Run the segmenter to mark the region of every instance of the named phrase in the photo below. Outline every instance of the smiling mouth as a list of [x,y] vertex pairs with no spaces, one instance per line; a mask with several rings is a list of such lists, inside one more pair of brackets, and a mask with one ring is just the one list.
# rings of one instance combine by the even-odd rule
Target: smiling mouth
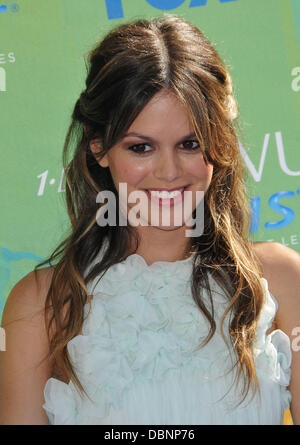
[[171,207],[175,206],[184,201],[184,194],[185,190],[187,190],[190,185],[186,186],[179,189],[173,190],[169,192],[165,190],[159,190],[161,191],[156,190],[146,189],[145,190],[150,201],[159,206],[167,206]]
[[158,198],[162,200],[169,200],[173,198],[173,199],[182,195],[185,190],[190,186],[188,184],[187,186],[169,191],[165,190],[159,190],[145,189],[145,190],[150,197]]

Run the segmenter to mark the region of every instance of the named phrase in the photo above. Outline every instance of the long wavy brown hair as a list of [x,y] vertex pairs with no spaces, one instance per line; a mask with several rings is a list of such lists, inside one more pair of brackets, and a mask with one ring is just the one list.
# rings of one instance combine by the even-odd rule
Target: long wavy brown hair
[[[195,253],[191,284],[192,295],[200,310],[209,321],[210,329],[205,340],[199,347],[205,347],[216,331],[214,303],[208,280],[209,273],[222,288],[228,299],[228,306],[221,320],[221,332],[227,344],[235,353],[236,382],[243,376],[242,401],[247,396],[250,387],[257,391],[258,383],[254,362],[253,348],[257,322],[265,298],[260,282],[261,270],[248,238],[250,217],[245,186],[244,169],[240,155],[237,133],[240,127],[237,119],[233,121],[237,108],[233,98],[231,79],[228,69],[214,46],[197,27],[180,17],[167,14],[151,20],[139,19],[112,29],[89,53],[86,87],[76,102],[64,146],[63,155],[66,183],[66,204],[71,223],[69,236],[55,249],[49,258],[36,266],[36,270],[47,263],[53,266],[52,281],[46,298],[45,317],[49,338],[50,356],[63,375],[85,393],[68,356],[67,345],[70,340],[81,333],[84,317],[84,306],[90,299],[87,285],[92,280],[103,275],[109,267],[125,259],[132,240],[137,249],[139,240],[131,226],[98,226],[96,219],[97,210],[96,195],[103,190],[112,190],[119,200],[109,169],[99,166],[98,159],[120,140],[151,98],[162,89],[173,91],[187,108],[196,135],[203,150],[205,161],[213,164],[213,178],[204,199],[204,231],[202,236],[190,238],[190,250]],[[95,156],[91,151],[90,142],[96,139],[101,140],[102,152]],[[227,314],[232,314],[227,341],[222,328]],[[106,238],[109,245],[102,257],[90,268]],[[202,297],[204,288],[209,292],[210,306],[206,306]]]

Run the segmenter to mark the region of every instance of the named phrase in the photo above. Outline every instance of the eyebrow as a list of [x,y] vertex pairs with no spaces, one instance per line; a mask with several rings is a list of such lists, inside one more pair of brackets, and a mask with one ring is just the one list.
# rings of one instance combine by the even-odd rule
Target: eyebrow
[[[132,136],[137,137],[141,139],[155,143],[157,143],[159,142],[155,139],[149,136],[143,135],[133,132],[125,134],[123,138],[130,137]],[[185,141],[185,140],[196,136],[194,132],[191,133],[181,138],[179,142]]]

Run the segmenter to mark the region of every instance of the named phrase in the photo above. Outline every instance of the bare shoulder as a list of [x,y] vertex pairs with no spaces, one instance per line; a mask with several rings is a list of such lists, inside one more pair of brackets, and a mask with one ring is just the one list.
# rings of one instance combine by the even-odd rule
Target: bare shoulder
[[288,329],[290,324],[287,319],[293,319],[297,316],[300,317],[300,254],[292,249],[279,243],[269,242],[258,242],[252,244],[255,253],[262,267],[263,275],[267,280],[269,289],[272,294],[277,300],[279,306],[276,318],[277,323]]
[[44,315],[45,303],[54,269],[48,268],[30,272],[14,286],[7,299],[3,312],[1,325],[5,332],[5,350],[0,352],[0,424],[48,424],[47,417],[42,407],[44,402],[43,391],[46,381],[51,377],[53,365],[49,358],[49,342]]
[[255,253],[262,267],[264,276],[272,287],[279,291],[289,290],[297,285],[300,286],[300,254],[296,251],[282,244],[274,242],[257,242],[252,244]]
[[300,254],[290,248],[278,243],[273,243],[264,242],[260,243],[253,243],[253,247],[257,257],[261,263],[264,277],[268,280],[269,290],[276,299],[278,303],[278,310],[275,317],[276,328],[281,330],[289,336],[292,354],[291,371],[291,378],[289,386],[292,395],[291,410],[293,421],[296,425],[300,424],[300,381],[299,377],[300,373],[300,359],[298,342],[300,325]]
[[45,293],[46,289],[44,288],[50,285],[54,270],[54,267],[47,267],[45,268],[36,270],[33,270],[26,275],[16,283],[11,292],[10,295],[16,295],[19,291],[23,292],[24,291],[29,291],[29,295],[31,295],[34,299],[34,294],[41,293]]
[[289,262],[295,262],[294,265],[298,264],[300,260],[300,254],[295,250],[280,243],[276,242],[253,242],[251,244],[253,248],[256,253],[263,261],[267,261],[269,263],[276,262],[274,261],[280,262],[284,261]]
[[31,314],[36,314],[44,310],[46,298],[51,282],[52,277],[54,270],[53,266],[30,272],[15,284],[8,297],[3,311],[2,320],[2,325],[6,324],[15,320],[19,316],[28,316]]

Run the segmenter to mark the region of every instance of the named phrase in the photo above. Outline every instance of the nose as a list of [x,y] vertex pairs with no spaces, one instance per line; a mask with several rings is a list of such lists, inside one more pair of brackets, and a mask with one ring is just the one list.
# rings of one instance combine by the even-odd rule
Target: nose
[[183,170],[182,162],[180,158],[176,152],[172,149],[173,150],[161,150],[161,151],[155,165],[154,172],[154,176],[159,180],[167,182],[174,182],[182,176]]

